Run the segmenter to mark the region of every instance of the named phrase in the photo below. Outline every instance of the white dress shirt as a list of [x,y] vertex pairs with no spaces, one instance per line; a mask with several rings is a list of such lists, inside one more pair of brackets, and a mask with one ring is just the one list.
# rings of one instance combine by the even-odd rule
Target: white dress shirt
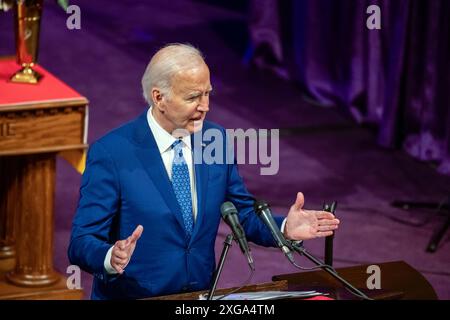
[[[172,164],[175,150],[170,147],[178,138],[173,136],[161,127],[152,114],[152,107],[149,107],[147,114],[147,122],[156,142],[169,179],[172,177]],[[193,216],[195,222],[197,215],[197,194],[195,180],[195,173],[193,163],[193,156],[191,144],[191,137],[189,135],[182,138],[182,146],[183,156],[185,159],[189,172],[191,192]],[[112,246],[107,253],[104,262],[104,266],[107,272],[111,274],[117,273],[117,271],[112,267],[110,262],[112,251]]]

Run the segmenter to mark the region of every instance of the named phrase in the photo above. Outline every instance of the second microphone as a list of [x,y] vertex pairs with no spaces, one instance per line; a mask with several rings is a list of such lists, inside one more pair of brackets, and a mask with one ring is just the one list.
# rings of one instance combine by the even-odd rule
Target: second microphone
[[233,236],[238,243],[243,254],[247,257],[248,263],[251,269],[254,270],[254,264],[253,260],[244,231],[239,221],[238,212],[236,208],[233,203],[229,202],[224,202],[221,206],[221,214],[223,219],[227,224],[233,232]]

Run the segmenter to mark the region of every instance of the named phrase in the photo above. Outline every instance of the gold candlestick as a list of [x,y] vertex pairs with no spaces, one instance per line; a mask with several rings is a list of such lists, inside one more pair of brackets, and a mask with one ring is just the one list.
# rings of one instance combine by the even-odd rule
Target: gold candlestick
[[11,77],[12,82],[35,84],[41,79],[42,75],[32,69],[37,60],[39,43],[39,37],[41,17],[42,14],[43,0],[19,0],[14,2],[15,27],[16,45],[16,53],[17,63],[23,68]]

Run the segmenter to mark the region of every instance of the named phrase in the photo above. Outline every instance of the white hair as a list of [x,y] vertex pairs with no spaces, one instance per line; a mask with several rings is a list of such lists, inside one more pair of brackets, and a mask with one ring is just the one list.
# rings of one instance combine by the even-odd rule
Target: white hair
[[171,95],[172,79],[177,73],[183,70],[190,69],[197,67],[204,62],[204,56],[198,49],[189,44],[173,43],[165,46],[157,51],[148,64],[141,80],[143,95],[148,104],[152,105],[152,98],[149,94],[153,88],[158,87],[164,95],[169,96]]

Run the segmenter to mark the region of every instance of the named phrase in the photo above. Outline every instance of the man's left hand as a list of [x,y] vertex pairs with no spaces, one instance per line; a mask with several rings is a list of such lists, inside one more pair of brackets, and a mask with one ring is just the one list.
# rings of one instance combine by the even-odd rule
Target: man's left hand
[[337,229],[340,221],[334,217],[332,213],[324,211],[308,210],[303,209],[304,201],[303,193],[299,192],[295,202],[291,207],[288,214],[284,231],[284,234],[287,239],[294,240],[306,240],[320,237],[324,237],[332,235],[333,231]]

